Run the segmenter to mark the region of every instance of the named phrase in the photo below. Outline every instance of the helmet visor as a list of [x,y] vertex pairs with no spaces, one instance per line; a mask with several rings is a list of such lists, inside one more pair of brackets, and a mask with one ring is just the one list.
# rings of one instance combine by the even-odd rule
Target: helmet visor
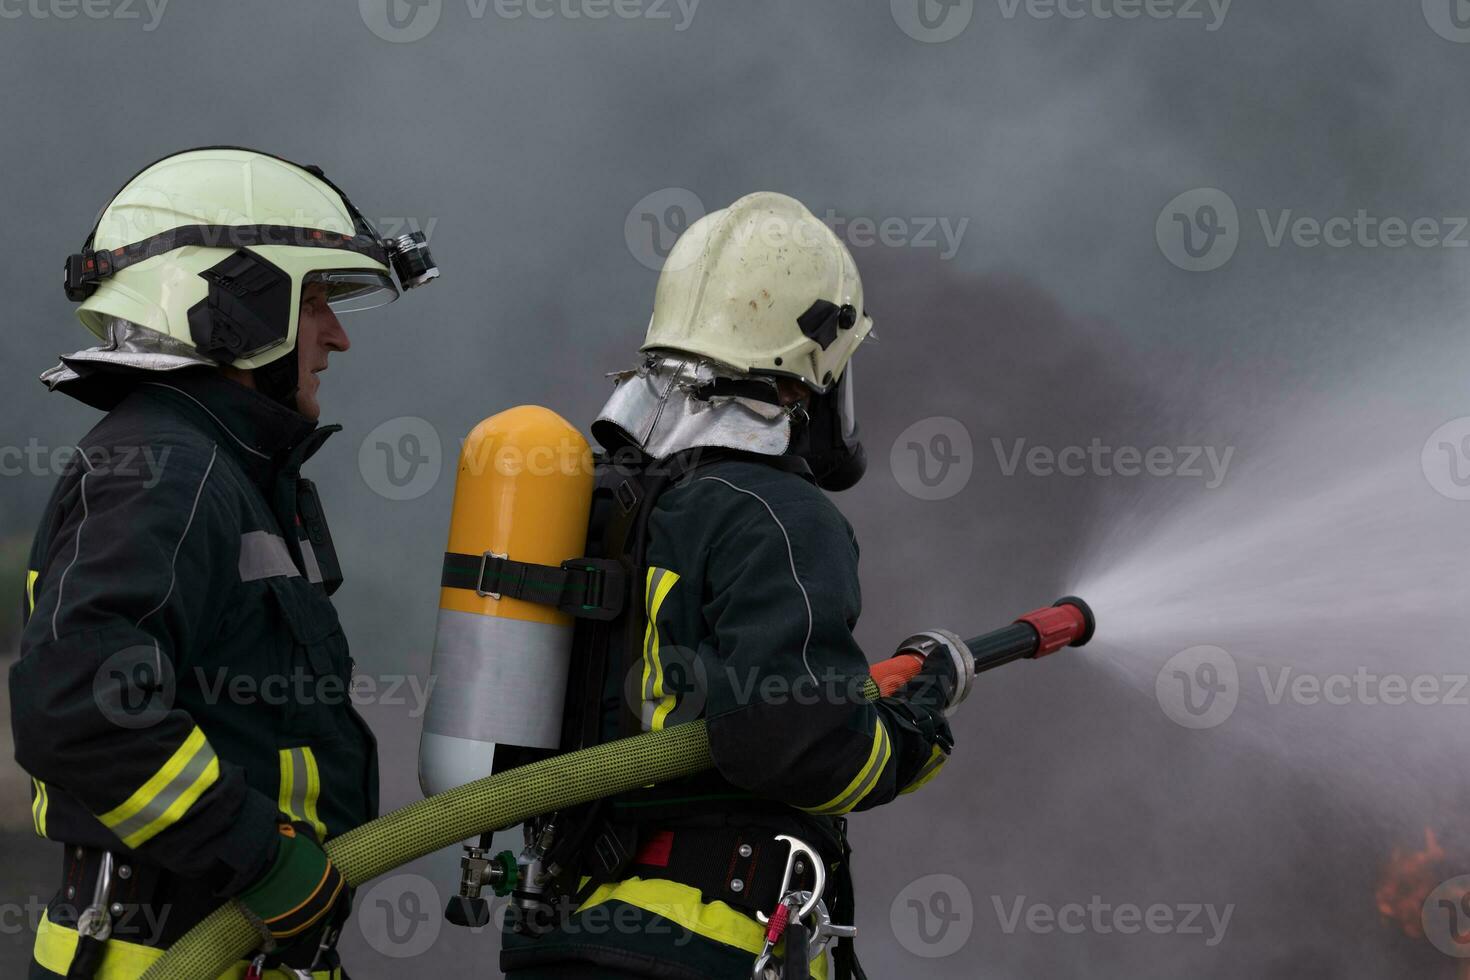
[[857,424],[855,412],[854,383],[854,364],[849,362],[839,382],[839,390],[837,403],[843,441],[851,443],[856,431]]
[[327,286],[327,303],[334,312],[340,314],[372,309],[393,302],[398,296],[398,291],[390,276],[380,271],[360,270],[322,271],[310,273],[305,279],[303,285],[321,283]]

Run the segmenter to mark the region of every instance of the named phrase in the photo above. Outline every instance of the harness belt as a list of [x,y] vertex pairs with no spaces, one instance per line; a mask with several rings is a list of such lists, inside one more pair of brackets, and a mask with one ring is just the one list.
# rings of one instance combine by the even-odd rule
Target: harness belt
[[[212,884],[204,879],[182,877],[154,864],[136,861],[132,855],[118,854],[112,862],[108,906],[103,912],[110,920],[106,943],[78,934],[82,914],[91,904],[107,853],[99,848],[68,845],[64,846],[62,887],[47,906],[45,931],[47,961],[41,965],[72,978],[91,978],[125,953],[130,960],[161,954],[223,903]],[[329,975],[338,962],[334,950],[321,976]],[[64,962],[66,970],[56,971]]]
[[[697,889],[706,903],[719,901],[751,916],[758,912],[770,916],[782,897],[781,886],[789,849],[764,828],[684,827],[676,829],[644,829],[639,833],[639,846],[624,874],[647,878],[668,879]],[[797,878],[809,890],[815,875],[809,868]]]

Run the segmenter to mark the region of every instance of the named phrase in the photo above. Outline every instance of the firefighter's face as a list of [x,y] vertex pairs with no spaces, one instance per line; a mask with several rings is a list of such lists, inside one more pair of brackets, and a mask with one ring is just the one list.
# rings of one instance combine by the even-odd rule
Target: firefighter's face
[[311,419],[319,419],[320,407],[318,401],[319,373],[327,369],[330,352],[349,350],[350,342],[337,317],[327,303],[327,286],[322,283],[311,283],[306,286],[299,313],[297,342],[298,372],[297,411]]

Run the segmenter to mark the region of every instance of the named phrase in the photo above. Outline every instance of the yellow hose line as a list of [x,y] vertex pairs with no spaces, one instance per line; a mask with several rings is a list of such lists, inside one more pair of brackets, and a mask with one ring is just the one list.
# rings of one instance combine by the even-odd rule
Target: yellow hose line
[[[356,886],[425,855],[494,829],[510,826],[537,815],[700,772],[712,766],[705,721],[701,720],[548,759],[489,777],[419,801],[341,835],[326,844],[326,850],[349,883]],[[197,980],[219,976],[260,946],[260,937],[237,904],[231,900],[193,928],[143,974],[143,980]]]

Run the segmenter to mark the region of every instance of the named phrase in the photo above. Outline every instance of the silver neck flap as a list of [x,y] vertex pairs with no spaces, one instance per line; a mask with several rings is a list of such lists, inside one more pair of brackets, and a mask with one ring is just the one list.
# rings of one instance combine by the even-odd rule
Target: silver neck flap
[[616,388],[593,425],[594,434],[609,451],[631,442],[657,461],[694,448],[724,448],[771,456],[785,455],[791,443],[791,417],[779,403],[735,395],[701,395],[701,387],[722,378],[753,380],[707,360],[653,352],[635,369],[614,374]]

